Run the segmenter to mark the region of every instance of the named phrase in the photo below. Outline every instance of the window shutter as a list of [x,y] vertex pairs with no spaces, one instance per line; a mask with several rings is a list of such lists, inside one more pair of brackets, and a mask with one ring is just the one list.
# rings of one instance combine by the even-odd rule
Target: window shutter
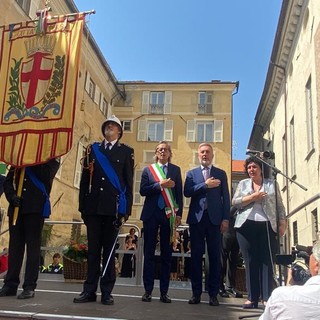
[[223,120],[215,120],[214,123],[214,142],[223,142]]
[[150,94],[149,91],[143,91],[142,96],[142,114],[148,114],[149,112],[149,98]]
[[99,107],[100,110],[104,113],[103,107],[104,97],[104,96],[101,92],[100,96]]
[[164,108],[164,114],[171,114],[172,104],[172,91],[165,91]]
[[140,186],[141,180],[142,170],[136,169],[135,171],[134,188],[134,199],[133,201],[134,205],[142,205],[144,197],[143,198],[140,194]]
[[195,142],[195,134],[196,130],[195,132],[196,121],[194,120],[188,120],[187,123],[187,130],[186,141],[189,142]]
[[85,89],[88,94],[89,94],[90,88],[90,74],[87,70],[86,74]]
[[147,121],[145,120],[139,120],[138,123],[138,128],[137,141],[147,141]]
[[94,102],[98,105],[99,105],[99,101],[100,95],[101,92],[99,87],[96,85],[95,91]]
[[164,140],[167,141],[173,141],[173,120],[165,120],[164,127],[165,128],[164,131]]
[[207,113],[211,114],[213,112],[212,103],[212,93],[208,93],[207,96],[206,110],[206,114]]
[[84,154],[85,149],[84,145],[80,142],[78,144],[78,148],[76,162],[75,168],[74,185],[77,188],[81,187],[80,186],[81,175],[82,171],[82,167],[80,161]]

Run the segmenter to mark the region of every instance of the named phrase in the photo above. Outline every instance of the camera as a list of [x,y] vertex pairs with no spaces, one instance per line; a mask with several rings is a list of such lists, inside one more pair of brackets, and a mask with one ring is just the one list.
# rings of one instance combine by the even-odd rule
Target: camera
[[276,254],[276,263],[283,266],[290,267],[292,271],[292,277],[296,285],[303,285],[311,276],[309,269],[309,258],[312,251],[312,247],[307,247],[299,245],[294,246],[296,247],[292,247],[291,254]]

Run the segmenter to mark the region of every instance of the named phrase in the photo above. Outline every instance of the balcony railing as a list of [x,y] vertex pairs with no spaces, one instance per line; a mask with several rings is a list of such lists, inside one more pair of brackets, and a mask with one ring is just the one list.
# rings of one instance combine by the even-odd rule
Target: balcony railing
[[152,114],[164,114],[164,104],[150,104],[149,113]]
[[212,114],[212,104],[198,104],[198,114]]

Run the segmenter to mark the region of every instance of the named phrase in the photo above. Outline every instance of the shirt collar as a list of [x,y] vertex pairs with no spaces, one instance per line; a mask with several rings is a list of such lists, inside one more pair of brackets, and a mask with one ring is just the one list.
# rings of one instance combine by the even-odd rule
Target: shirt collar
[[[207,168],[202,165],[201,166],[201,170],[205,170],[203,169]],[[211,170],[212,165],[208,165],[210,166],[206,167],[210,170]]]
[[116,139],[117,140],[110,141],[110,142],[106,140],[105,141],[104,143],[105,147],[106,147],[108,143],[111,143],[112,148],[116,143],[118,140]]

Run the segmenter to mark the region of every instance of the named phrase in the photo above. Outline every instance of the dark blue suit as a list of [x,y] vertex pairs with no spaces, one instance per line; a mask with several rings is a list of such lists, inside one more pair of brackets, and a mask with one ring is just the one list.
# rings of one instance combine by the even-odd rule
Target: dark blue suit
[[[140,219],[143,221],[144,239],[144,261],[143,278],[145,291],[151,294],[154,286],[154,281],[155,259],[154,255],[156,247],[159,227],[160,227],[160,239],[161,261],[160,292],[162,294],[166,294],[168,290],[169,284],[171,263],[172,249],[170,242],[170,229],[169,220],[166,216],[164,209],[160,209],[158,205],[159,196],[161,195],[161,190],[159,182],[156,182],[150,171],[149,167],[146,167],[143,171],[141,179],[140,192],[141,196],[146,196]],[[183,203],[182,198],[182,186],[181,171],[179,167],[168,162],[168,167],[167,178],[171,178],[175,183],[175,187],[171,189],[174,197],[179,207],[177,214],[177,216],[182,216]]]
[[[220,256],[220,246],[221,238],[220,227],[222,220],[229,220],[230,204],[230,198],[226,173],[222,170],[212,166],[210,172],[210,176],[221,181],[220,186],[213,188],[207,188],[203,176],[201,167],[188,171],[184,188],[184,195],[191,198],[187,220],[190,230],[191,256],[191,278],[193,294],[196,297],[200,297],[202,292],[202,257],[205,251],[205,240],[207,245],[209,264],[208,292],[210,297],[216,296],[219,290],[219,283],[221,267]],[[197,216],[203,214],[199,223]],[[205,209],[205,202],[207,202],[207,209]]]

